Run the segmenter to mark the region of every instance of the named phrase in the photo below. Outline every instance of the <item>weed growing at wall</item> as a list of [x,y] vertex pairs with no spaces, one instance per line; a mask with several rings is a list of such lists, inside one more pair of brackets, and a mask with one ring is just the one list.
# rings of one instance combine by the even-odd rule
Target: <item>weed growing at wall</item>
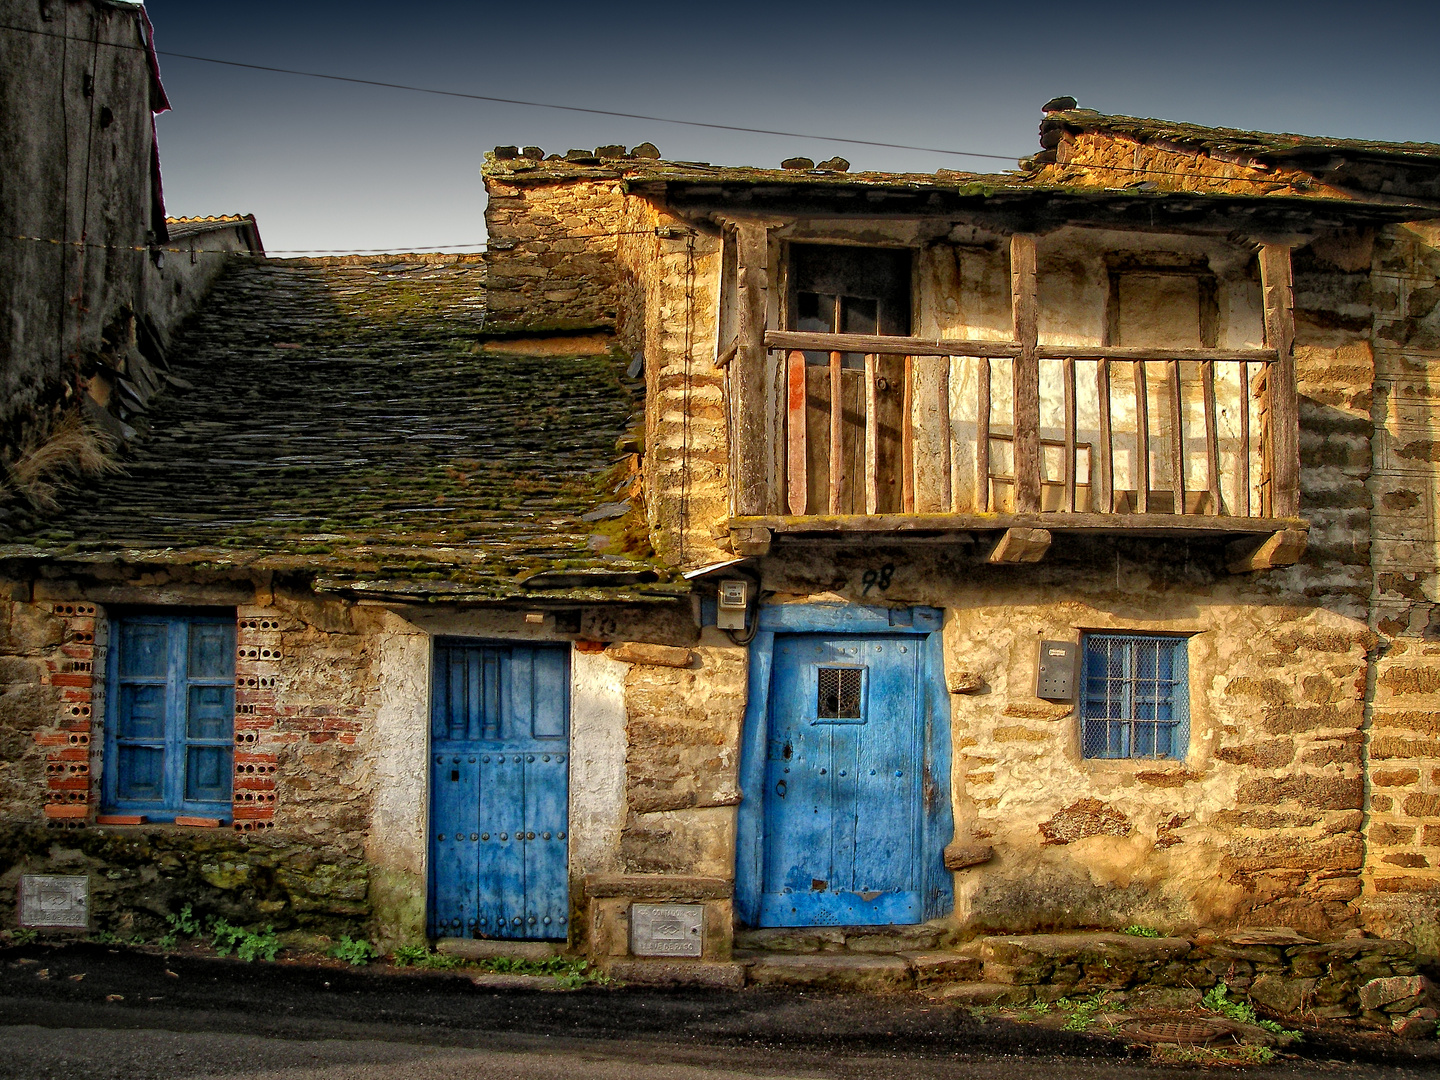
[[339,942],[329,950],[328,955],[345,961],[354,966],[364,966],[380,956],[379,951],[368,940],[361,938],[353,938],[348,935],[342,935]]
[[1126,927],[1123,932],[1127,935],[1145,938],[1159,938],[1161,935],[1159,931],[1153,928],[1137,924]]
[[1207,1008],[1237,1022],[1260,1027],[1275,1034],[1290,1037],[1299,1042],[1302,1036],[1299,1031],[1286,1028],[1274,1020],[1258,1018],[1251,1004],[1247,1002],[1231,1000],[1228,996],[1228,986],[1226,982],[1221,981],[1202,997],[1202,1005]]
[[272,925],[267,927],[263,933],[255,933],[233,925],[224,919],[217,917],[211,921],[212,945],[218,955],[227,956],[233,951],[243,961],[252,962],[257,959],[273,961],[282,947]]

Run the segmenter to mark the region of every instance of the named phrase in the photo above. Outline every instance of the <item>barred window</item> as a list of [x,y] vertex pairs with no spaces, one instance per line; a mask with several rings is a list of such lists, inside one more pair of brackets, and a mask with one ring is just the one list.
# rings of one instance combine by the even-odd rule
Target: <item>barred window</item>
[[818,672],[818,687],[817,716],[821,719],[861,719],[861,708],[863,668],[819,667]]
[[1189,744],[1187,640],[1178,637],[1096,634],[1087,636],[1084,643],[1084,682],[1081,707],[1082,755],[1087,758],[1184,758]]

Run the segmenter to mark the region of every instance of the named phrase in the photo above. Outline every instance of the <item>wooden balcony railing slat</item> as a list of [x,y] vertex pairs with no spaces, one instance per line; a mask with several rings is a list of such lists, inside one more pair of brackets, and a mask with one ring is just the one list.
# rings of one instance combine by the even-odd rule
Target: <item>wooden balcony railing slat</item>
[[829,460],[829,514],[834,515],[842,514],[845,456],[843,450],[843,400],[842,353],[832,351],[829,356],[830,399]]
[[1183,406],[1180,361],[1171,359],[1168,363],[1168,370],[1170,386],[1171,423],[1170,450],[1174,504],[1174,513],[1183,515],[1186,511],[1186,495],[1184,441],[1184,411]]
[[866,514],[877,514],[879,509],[879,474],[880,452],[879,447],[878,354],[870,353],[865,355],[865,463],[864,482]]
[[803,352],[793,351],[787,355],[787,407],[786,414],[788,503],[791,515],[804,515],[808,510],[809,458],[807,444],[807,425],[806,362]]
[[953,510],[956,506],[953,490],[953,454],[951,442],[949,389],[950,358],[941,358],[937,368],[938,426],[937,437],[941,452],[941,481],[938,486],[942,509]]
[[1092,509],[1102,513],[1112,513],[1114,508],[1114,475],[1111,407],[1110,361],[1103,358],[1097,361],[1097,372],[1099,451],[1100,456],[1095,495],[1092,499]]
[[991,409],[991,367],[989,358],[981,358],[977,361],[978,373],[977,436],[976,447],[975,508],[982,513],[990,510],[990,431]]
[[1210,513],[1219,515],[1224,512],[1220,480],[1220,463],[1217,430],[1217,411],[1214,361],[1202,361],[1200,366],[1205,430],[1207,488],[1210,496]]
[[1073,358],[1067,357],[1063,359],[1065,443],[1064,452],[1064,509],[1072,513],[1076,511],[1076,446],[1077,436],[1076,383],[1075,362]]
[[1039,365],[1037,352],[1038,320],[1035,237],[1018,232],[1012,236],[1010,247],[1014,338],[1019,350],[1013,361],[1013,444],[1015,487],[1015,508],[1017,512],[1036,512],[1041,506],[1040,415]]
[[1136,484],[1136,497],[1135,512],[1143,514],[1149,512],[1150,462],[1149,458],[1150,446],[1148,395],[1145,360],[1132,361],[1136,403],[1136,459],[1133,479]]

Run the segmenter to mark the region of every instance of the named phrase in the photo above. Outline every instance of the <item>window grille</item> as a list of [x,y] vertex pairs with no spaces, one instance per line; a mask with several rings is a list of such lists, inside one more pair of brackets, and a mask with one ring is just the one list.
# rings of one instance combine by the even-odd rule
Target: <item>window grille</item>
[[1187,653],[1185,638],[1152,636],[1095,634],[1085,637],[1081,717],[1083,757],[1090,758],[1185,758],[1189,734]]
[[852,668],[821,667],[818,671],[818,687],[817,716],[821,719],[861,719],[861,701],[863,677],[863,668]]

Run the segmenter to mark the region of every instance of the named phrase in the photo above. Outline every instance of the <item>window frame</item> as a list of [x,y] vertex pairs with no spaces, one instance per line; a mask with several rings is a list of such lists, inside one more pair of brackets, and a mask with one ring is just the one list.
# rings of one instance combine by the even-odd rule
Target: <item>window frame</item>
[[[1184,762],[1188,757],[1190,746],[1190,696],[1188,642],[1191,635],[1118,631],[1095,631],[1082,634],[1077,710],[1080,757],[1085,761],[1117,761]],[[1115,660],[1114,646],[1122,645],[1120,678],[1102,674],[1108,686],[1104,696],[1092,695],[1091,651],[1102,644],[1112,647],[1104,659]],[[1156,675],[1146,678],[1138,674],[1140,647],[1155,645]],[[1117,680],[1125,697],[1119,704],[1124,715],[1109,715],[1116,702],[1108,684]],[[1137,725],[1149,726],[1149,752],[1137,752]],[[1137,706],[1138,691],[1147,681],[1152,686],[1147,709]],[[1162,727],[1168,729],[1169,750],[1158,752]],[[1094,728],[1103,725],[1105,729],[1099,752],[1095,750]],[[1164,679],[1161,648],[1165,649],[1170,673]],[[1161,682],[1169,684],[1169,697],[1162,698],[1157,691]],[[1150,716],[1136,715],[1146,711],[1154,713]]]
[[[169,821],[180,816],[222,817],[227,823],[233,813],[234,787],[234,740],[237,619],[234,614],[209,611],[155,611],[135,610],[111,615],[107,670],[102,779],[102,808],[105,813],[143,814],[149,821]],[[120,772],[121,750],[127,746],[147,746],[161,749],[164,755],[161,771],[161,794],[159,798],[123,798]],[[163,710],[160,735],[148,738],[123,737],[121,729],[124,688],[133,686],[163,686]],[[128,626],[165,626],[164,674],[132,675],[123,670]],[[223,799],[187,797],[191,750],[196,749],[221,749],[225,795]],[[221,627],[227,675],[192,675],[192,628],[196,626]],[[214,736],[191,735],[191,691],[196,688],[225,688],[221,708],[223,734]]]

